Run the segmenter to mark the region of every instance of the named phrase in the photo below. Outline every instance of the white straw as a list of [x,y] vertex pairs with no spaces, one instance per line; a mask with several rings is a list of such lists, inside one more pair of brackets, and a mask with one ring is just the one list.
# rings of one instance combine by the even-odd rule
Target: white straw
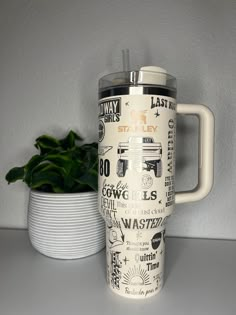
[[129,57],[129,49],[125,49],[123,50],[122,51],[122,57],[123,67],[123,71],[128,71],[130,70]]

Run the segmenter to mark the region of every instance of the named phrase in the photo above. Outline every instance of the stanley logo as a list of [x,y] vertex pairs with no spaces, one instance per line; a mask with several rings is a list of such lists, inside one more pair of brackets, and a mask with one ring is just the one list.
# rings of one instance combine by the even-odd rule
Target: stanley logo
[[118,132],[156,132],[157,128],[157,126],[149,125],[147,125],[148,115],[148,111],[146,110],[132,110],[130,113],[130,125],[120,126],[118,126]]
[[143,125],[141,124],[146,124],[147,122],[147,110],[136,111],[132,110],[130,114],[131,116],[131,120],[132,124]]

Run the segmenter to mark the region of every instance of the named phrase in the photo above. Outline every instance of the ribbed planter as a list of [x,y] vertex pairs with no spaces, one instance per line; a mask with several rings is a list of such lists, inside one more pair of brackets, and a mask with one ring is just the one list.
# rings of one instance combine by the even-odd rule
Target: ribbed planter
[[105,247],[105,227],[104,222],[98,211],[97,192],[91,192],[67,194],[45,193],[37,191],[31,191],[30,194],[28,214],[28,227],[30,240],[34,248],[41,253],[52,258],[65,259],[73,259],[82,258],[96,253]]

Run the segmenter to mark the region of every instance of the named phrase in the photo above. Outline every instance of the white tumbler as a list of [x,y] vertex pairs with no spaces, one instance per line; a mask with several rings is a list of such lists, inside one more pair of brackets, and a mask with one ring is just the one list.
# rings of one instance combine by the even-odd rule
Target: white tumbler
[[[165,247],[165,229],[167,218],[171,215],[175,204],[197,201],[202,199],[210,192],[213,182],[214,132],[214,118],[212,113],[205,105],[181,104],[176,104],[176,79],[160,67],[144,67],[137,71],[126,71],[118,73],[109,74],[100,79],[99,84],[99,210],[106,223],[107,282],[109,286],[115,293],[128,298],[146,298],[157,294],[163,287]],[[175,192],[176,114],[195,115],[199,118],[198,183],[195,189],[182,192]]]

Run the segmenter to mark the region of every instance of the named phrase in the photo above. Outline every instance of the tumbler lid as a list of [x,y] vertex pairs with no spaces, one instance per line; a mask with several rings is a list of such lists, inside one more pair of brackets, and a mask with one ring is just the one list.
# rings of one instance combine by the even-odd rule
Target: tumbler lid
[[160,67],[154,66],[143,66],[145,67],[141,67],[140,70],[138,79],[138,83],[141,84],[149,84],[162,85],[166,85],[167,77],[167,71],[164,69]]
[[[147,86],[159,86],[167,89],[172,90],[176,93],[176,78],[168,74],[166,70],[160,67],[152,66],[146,66],[139,69],[140,70],[126,71],[114,73],[111,73],[104,76],[99,80],[99,94],[103,90],[118,88],[117,89],[116,93],[121,93],[120,88],[126,87]],[[128,93],[126,90],[126,94]]]

